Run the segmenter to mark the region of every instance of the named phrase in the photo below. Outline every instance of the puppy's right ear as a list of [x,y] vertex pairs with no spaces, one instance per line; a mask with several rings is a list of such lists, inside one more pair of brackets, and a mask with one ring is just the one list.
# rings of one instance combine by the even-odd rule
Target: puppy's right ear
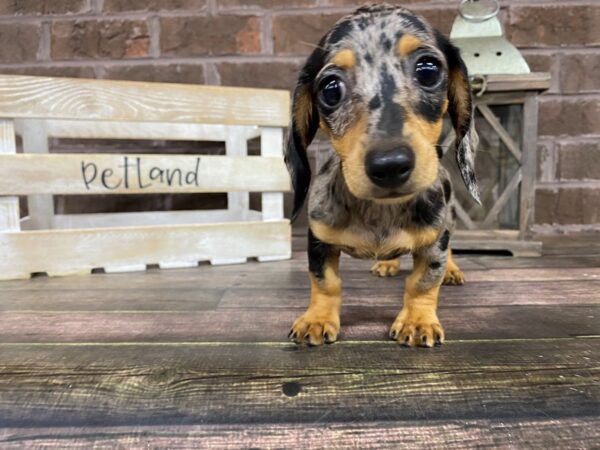
[[319,114],[313,96],[313,85],[315,78],[324,64],[326,53],[321,47],[322,41],[308,59],[300,73],[297,85],[293,94],[292,115],[291,124],[288,131],[285,160],[291,176],[294,194],[292,221],[296,219],[303,205],[309,189],[311,177],[311,169],[308,161],[307,148],[314,138],[319,126]]

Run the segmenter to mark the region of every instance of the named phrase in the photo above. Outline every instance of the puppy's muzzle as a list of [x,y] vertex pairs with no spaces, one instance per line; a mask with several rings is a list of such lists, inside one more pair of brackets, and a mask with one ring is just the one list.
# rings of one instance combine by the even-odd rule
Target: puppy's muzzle
[[388,150],[373,150],[368,152],[365,161],[365,166],[368,177],[375,185],[382,188],[391,189],[399,188],[408,180],[415,166],[415,156],[413,151],[407,146],[402,146]]

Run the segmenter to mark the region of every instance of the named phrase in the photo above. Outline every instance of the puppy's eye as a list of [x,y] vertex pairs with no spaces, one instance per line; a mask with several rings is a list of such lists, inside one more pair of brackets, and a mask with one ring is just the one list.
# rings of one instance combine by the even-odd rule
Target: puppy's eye
[[329,109],[337,108],[345,98],[347,90],[343,80],[336,76],[331,76],[324,79],[319,86],[319,94],[318,96],[319,100],[323,106]]
[[430,56],[424,56],[419,59],[415,65],[414,74],[414,79],[421,85],[428,88],[435,86],[440,80],[442,75],[439,61]]

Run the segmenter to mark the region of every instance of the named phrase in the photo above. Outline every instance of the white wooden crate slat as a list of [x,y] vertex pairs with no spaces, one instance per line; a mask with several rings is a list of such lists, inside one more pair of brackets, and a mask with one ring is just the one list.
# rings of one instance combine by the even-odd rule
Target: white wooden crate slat
[[[185,123],[154,123],[132,122],[91,121],[81,120],[44,120],[47,135],[51,137],[78,139],[105,139],[172,140],[207,141],[225,142],[230,131],[234,131],[249,140],[260,136],[260,128],[256,126],[224,125]],[[20,119],[17,123],[24,120]]]
[[7,195],[53,194],[115,194],[212,192],[287,191],[290,187],[289,177],[282,158],[252,156],[238,157],[198,155],[138,154],[129,155],[103,154],[0,154],[0,192]]
[[178,84],[40,77],[13,75],[0,75],[0,115],[15,118],[43,118],[48,119],[152,122],[266,126],[285,127],[289,118],[290,99],[287,91]]
[[[20,221],[19,202],[17,197],[13,196],[0,196],[0,231],[16,231],[20,229]],[[14,125],[11,120],[0,120],[0,156],[4,154],[15,154],[16,152]],[[7,194],[0,189],[0,195]]]
[[[49,150],[48,137],[45,121],[33,119],[26,121],[15,121],[15,127],[22,137],[23,152],[31,154],[48,154]],[[52,227],[52,219],[54,215],[54,207],[53,196],[50,194],[38,194],[27,196],[28,215],[29,217],[28,227],[35,229],[46,229]]]
[[[238,130],[231,128],[228,132],[225,140],[226,150],[226,155],[229,157],[245,157],[248,153],[248,147],[247,140],[244,134],[240,133]],[[249,210],[249,192],[230,192],[227,193],[228,199],[228,210]],[[267,174],[266,178],[269,178]]]
[[7,231],[17,231],[20,229],[19,212],[19,208],[18,199],[15,197],[0,197],[0,232]]
[[209,261],[213,260],[265,257],[291,257],[290,249],[291,233],[288,220],[276,221],[189,225],[176,225],[153,227],[130,227],[83,230],[56,230],[0,233],[0,279],[27,278],[32,272],[47,272],[50,276],[86,273],[95,268],[108,268],[113,271],[143,270],[148,264]]
[[[281,128],[265,127],[261,129],[261,155],[264,157],[283,157],[283,131]],[[279,192],[263,192],[262,197],[262,210],[263,220],[268,221],[274,221],[281,220],[284,216],[284,200],[283,193]],[[267,262],[287,259],[286,255],[268,255],[258,257],[259,262]]]
[[[51,229],[81,229],[135,226],[168,225],[185,225],[209,223],[256,221],[261,220],[261,213],[257,211],[203,210],[194,210],[190,211],[162,211],[140,212],[108,213],[78,214],[59,214],[53,216]],[[28,222],[21,223],[22,229],[31,229]]]
[[[283,157],[283,130],[280,128],[263,128],[261,131],[261,155],[264,157]],[[283,218],[284,211],[283,196],[282,192],[262,193],[262,200],[263,220],[279,220]]]

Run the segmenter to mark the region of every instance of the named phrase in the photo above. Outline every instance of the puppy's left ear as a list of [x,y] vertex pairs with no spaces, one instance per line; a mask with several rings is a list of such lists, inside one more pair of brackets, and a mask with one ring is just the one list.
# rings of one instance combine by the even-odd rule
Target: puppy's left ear
[[313,82],[324,62],[326,54],[320,44],[308,59],[300,73],[297,85],[293,93],[292,118],[288,133],[285,156],[286,163],[291,176],[294,194],[292,221],[297,217],[302,208],[310,186],[311,172],[307,154],[307,148],[314,138],[319,126],[319,114],[313,98]]
[[438,45],[445,55],[448,67],[448,110],[456,136],[455,142],[456,160],[464,182],[471,196],[477,203],[481,204],[475,172],[475,152],[479,143],[479,139],[474,127],[474,108],[468,72],[459,50],[449,40],[439,33],[436,33]]

